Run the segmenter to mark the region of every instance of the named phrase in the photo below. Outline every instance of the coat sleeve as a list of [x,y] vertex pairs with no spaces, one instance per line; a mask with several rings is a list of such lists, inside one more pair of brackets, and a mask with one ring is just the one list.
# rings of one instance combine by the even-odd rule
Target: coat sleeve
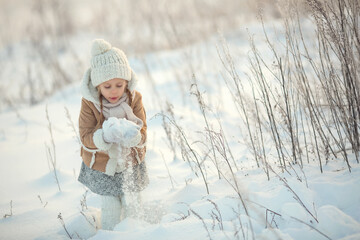
[[102,135],[102,131],[101,126],[102,125],[98,126],[98,121],[96,118],[95,114],[90,106],[91,103],[87,101],[84,99],[82,99],[81,108],[79,118],[79,128],[80,138],[82,143],[86,148],[93,149],[108,150],[111,146],[111,144],[104,141]]

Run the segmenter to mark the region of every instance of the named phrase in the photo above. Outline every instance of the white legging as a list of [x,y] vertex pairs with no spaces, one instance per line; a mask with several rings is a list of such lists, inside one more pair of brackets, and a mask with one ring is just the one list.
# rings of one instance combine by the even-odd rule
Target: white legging
[[141,217],[141,209],[142,201],[140,193],[128,193],[128,199],[131,206],[129,210],[127,204],[124,194],[119,196],[101,196],[102,202],[101,211],[101,215],[102,229],[107,230],[113,230],[115,226],[127,216],[132,217]]
[[102,229],[107,230],[113,230],[113,229],[117,223],[118,224],[121,220],[125,218],[125,212],[126,204],[124,195],[120,195],[122,196],[102,196],[101,217]]

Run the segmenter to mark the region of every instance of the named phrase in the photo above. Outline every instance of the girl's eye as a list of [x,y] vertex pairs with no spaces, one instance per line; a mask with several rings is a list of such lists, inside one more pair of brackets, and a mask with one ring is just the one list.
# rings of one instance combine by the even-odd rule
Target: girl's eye
[[118,88],[122,88],[123,85],[117,85]]
[[109,86],[104,86],[104,88],[109,89],[111,87]]

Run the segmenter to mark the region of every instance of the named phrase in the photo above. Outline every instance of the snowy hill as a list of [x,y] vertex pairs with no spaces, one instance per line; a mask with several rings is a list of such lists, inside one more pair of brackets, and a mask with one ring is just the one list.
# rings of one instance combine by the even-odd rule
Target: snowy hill
[[[141,79],[139,89],[143,94],[148,117],[148,152],[146,160],[149,172],[150,186],[142,193],[143,209],[117,225],[114,231],[102,231],[100,224],[100,198],[85,189],[77,180],[81,159],[79,155],[79,145],[66,113],[65,106],[69,112],[75,128],[81,101],[78,83],[70,86],[38,105],[1,113],[1,175],[0,190],[1,198],[0,207],[2,216],[11,215],[0,219],[0,239],[69,239],[66,229],[73,239],[239,239],[358,239],[360,235],[360,187],[360,166],[354,163],[351,174],[345,167],[344,163],[338,160],[330,161],[324,168],[324,173],[320,174],[316,164],[305,165],[306,181],[300,181],[294,176],[287,173],[278,173],[285,179],[286,185],[274,176],[268,181],[265,173],[255,165],[246,146],[238,143],[237,130],[237,114],[232,111],[231,99],[226,97],[216,102],[215,98],[218,91],[225,91],[215,79],[217,60],[211,59],[217,55],[213,42],[209,41],[179,50],[146,55],[145,60],[150,67],[153,80],[149,80],[139,60],[130,57],[131,63],[137,71]],[[196,59],[193,63],[198,69],[207,68],[207,94],[210,102],[217,104],[227,118],[222,120],[226,130],[231,132],[231,142],[236,152],[235,158],[239,166],[236,176],[250,219],[246,214],[237,193],[224,178],[219,180],[212,164],[207,164],[207,178],[210,193],[207,195],[202,178],[195,175],[188,163],[173,155],[170,148],[166,147],[166,138],[162,125],[161,116],[154,116],[161,111],[156,102],[166,99],[172,104],[174,111],[189,134],[195,134],[191,129],[202,129],[201,114],[194,103],[194,97],[181,91],[182,76],[175,82],[173,71],[182,71],[187,68],[187,61],[181,61],[184,53],[195,52]],[[46,115],[46,107],[51,124],[56,151],[56,170],[61,191],[59,191],[52,169],[48,161],[45,145],[52,146]],[[157,90],[158,96],[153,95],[153,88]],[[317,223],[309,213],[317,217]]]
[[[77,122],[80,109],[81,97],[79,88],[81,75],[76,75],[87,67],[81,59],[87,59],[90,43],[94,34],[82,34],[70,37],[70,46],[82,45],[77,48],[78,64],[74,64],[73,54],[65,51],[55,55],[73,75],[72,83],[62,86],[45,100],[38,99],[30,104],[1,104],[0,121],[0,176],[0,216],[0,239],[8,240],[29,239],[83,239],[100,240],[123,239],[155,239],[159,240],[198,239],[226,240],[231,239],[334,239],[351,240],[360,239],[360,166],[353,151],[348,154],[351,172],[342,156],[321,155],[322,173],[314,150],[304,145],[310,154],[309,158],[302,164],[288,160],[284,166],[279,163],[268,125],[264,124],[263,148],[269,162],[255,160],[241,110],[235,100],[238,96],[231,91],[235,88],[225,80],[232,70],[227,61],[224,46],[229,48],[234,66],[241,79],[246,79],[251,74],[249,59],[251,48],[247,35],[264,40],[261,23],[251,23],[228,32],[222,38],[218,35],[172,50],[152,51],[145,53],[129,55],[130,64],[140,79],[138,89],[142,94],[147,115],[148,136],[146,161],[151,184],[142,192],[142,206],[128,205],[128,217],[117,225],[113,231],[101,230],[100,197],[86,189],[77,180],[81,162]],[[268,45],[265,41],[256,41],[257,49],[271,63]],[[269,38],[274,39],[279,36],[272,26],[281,26],[282,22],[274,21],[265,25]],[[14,68],[7,67],[3,74],[16,95],[18,89],[12,84]],[[21,74],[26,74],[26,55],[12,54],[22,67]],[[6,52],[13,48],[21,53],[26,41],[3,50],[0,54],[2,60],[6,59]],[[252,78],[248,81],[242,80],[242,91],[252,96],[251,91]],[[282,136],[285,151],[289,149],[288,136]],[[304,28],[313,30],[308,21],[303,21]],[[254,129],[258,129],[251,111],[250,121],[254,121]],[[129,203],[135,202],[130,194],[126,196]],[[38,59],[32,69],[43,63]],[[45,74],[44,79],[53,79],[54,76]],[[249,107],[253,99],[246,99]],[[281,35],[279,41],[284,41],[285,37]],[[266,77],[272,76],[269,72],[265,72]],[[12,63],[5,61],[5,67]]]

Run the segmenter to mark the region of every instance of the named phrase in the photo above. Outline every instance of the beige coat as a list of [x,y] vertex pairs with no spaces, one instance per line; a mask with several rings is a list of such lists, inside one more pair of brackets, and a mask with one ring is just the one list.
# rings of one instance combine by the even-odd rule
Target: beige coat
[[[101,117],[100,113],[92,102],[83,98],[81,105],[81,109],[79,117],[79,126],[80,138],[84,146],[89,149],[96,149],[98,148],[94,142],[94,133],[102,127],[103,121]],[[134,90],[133,97],[131,107],[135,115],[143,121],[143,126],[141,130],[140,130],[142,137],[140,144],[145,144],[147,136],[146,132],[147,128],[146,119],[146,114],[143,105],[142,101],[142,97],[140,93]],[[109,159],[108,154],[104,151],[98,151],[95,155],[95,161],[92,167],[92,169],[100,171],[105,173],[106,166]],[[138,159],[141,161],[144,161],[146,151],[146,147],[141,148],[131,148],[131,159],[133,164],[138,164]],[[81,155],[84,162],[89,168],[93,153],[86,150],[82,146],[81,151]]]

